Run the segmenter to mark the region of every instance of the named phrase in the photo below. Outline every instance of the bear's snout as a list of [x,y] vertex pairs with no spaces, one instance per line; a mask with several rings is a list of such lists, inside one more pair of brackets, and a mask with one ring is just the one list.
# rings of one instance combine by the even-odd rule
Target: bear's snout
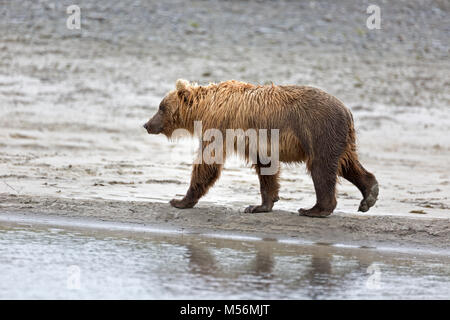
[[150,120],[142,126],[147,130],[147,132],[150,134],[158,134],[162,132],[163,128],[161,124],[157,123],[155,123]]

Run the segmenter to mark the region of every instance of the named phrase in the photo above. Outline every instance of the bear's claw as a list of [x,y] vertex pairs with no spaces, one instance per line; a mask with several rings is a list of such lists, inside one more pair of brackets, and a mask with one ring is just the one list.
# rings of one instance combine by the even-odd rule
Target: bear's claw
[[332,212],[320,210],[314,207],[310,209],[304,209],[302,208],[298,210],[300,216],[305,216],[319,218],[324,218],[330,215]]
[[266,212],[270,212],[271,210],[270,208],[265,205],[250,205],[252,206],[248,206],[244,211],[246,213],[251,213]]
[[171,207],[172,206],[180,209],[191,208],[196,204],[191,202],[190,202],[183,200],[185,199],[180,200],[176,199],[172,199],[170,202]]
[[372,186],[368,195],[362,200],[358,209],[358,211],[365,212],[366,212],[376,203],[379,191],[379,188],[377,183]]

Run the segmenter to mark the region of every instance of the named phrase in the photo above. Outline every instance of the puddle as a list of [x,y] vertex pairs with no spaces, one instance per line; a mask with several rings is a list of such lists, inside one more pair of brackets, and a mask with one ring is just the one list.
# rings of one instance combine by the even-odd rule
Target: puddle
[[176,233],[134,232],[119,228],[109,230],[46,226],[37,226],[31,223],[20,225],[4,222],[0,227],[0,299],[194,299],[417,299],[450,299],[450,258],[446,256],[377,251],[372,249],[319,244],[295,244],[274,239],[260,240],[250,237],[235,238],[222,236]]

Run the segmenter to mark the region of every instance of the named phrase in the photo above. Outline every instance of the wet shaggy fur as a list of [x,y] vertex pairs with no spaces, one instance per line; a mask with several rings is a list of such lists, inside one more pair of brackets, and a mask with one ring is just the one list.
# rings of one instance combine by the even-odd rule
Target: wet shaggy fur
[[[300,213],[307,216],[322,217],[331,214],[336,206],[335,188],[337,176],[341,176],[354,184],[361,192],[363,196],[359,210],[366,211],[375,204],[378,194],[378,185],[374,175],[370,173],[360,164],[356,150],[354,122],[350,111],[335,97],[319,89],[307,86],[255,85],[234,80],[206,86],[201,86],[179,79],[176,84],[176,90],[170,92],[162,101],[158,113],[144,125],[149,133],[162,133],[170,137],[175,129],[184,128],[194,135],[194,121],[202,121],[202,130],[213,128],[221,130],[225,138],[226,129],[269,129],[279,129],[279,161],[289,163],[305,162],[313,180],[317,199],[315,206],[308,210],[300,209]],[[219,177],[222,168],[221,164],[202,164],[194,164],[189,190],[183,199],[170,201],[172,205],[178,208],[189,208],[194,206]],[[274,204],[279,198],[279,171],[272,175],[261,175],[262,162],[254,165],[259,178],[262,201],[261,205],[249,206],[245,212],[260,212],[271,211]],[[224,154],[230,152],[224,145]]]

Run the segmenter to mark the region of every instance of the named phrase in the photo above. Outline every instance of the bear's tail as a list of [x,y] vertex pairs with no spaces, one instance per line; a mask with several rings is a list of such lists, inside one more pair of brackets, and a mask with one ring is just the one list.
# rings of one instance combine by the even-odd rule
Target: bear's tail
[[358,159],[356,141],[356,135],[353,118],[349,111],[349,128],[347,136],[346,146],[339,160],[338,165],[338,175],[343,177],[344,172],[351,170],[352,171],[359,174],[365,174],[364,170],[361,166]]

